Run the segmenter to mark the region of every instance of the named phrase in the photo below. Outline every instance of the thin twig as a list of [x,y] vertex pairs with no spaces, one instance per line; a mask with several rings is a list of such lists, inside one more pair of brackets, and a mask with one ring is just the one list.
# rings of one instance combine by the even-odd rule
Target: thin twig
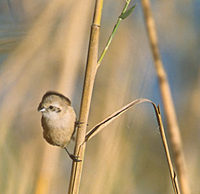
[[184,156],[180,131],[177,120],[171,92],[167,78],[166,72],[165,72],[161,58],[158,46],[158,43],[154,19],[152,15],[150,5],[150,1],[148,0],[141,0],[142,4],[144,16],[146,24],[149,40],[156,70],[159,82],[162,100],[164,106],[164,110],[168,126],[168,129],[170,137],[170,142],[172,145],[172,149],[174,157],[180,184],[181,192],[184,194],[191,194],[188,181],[187,176]]

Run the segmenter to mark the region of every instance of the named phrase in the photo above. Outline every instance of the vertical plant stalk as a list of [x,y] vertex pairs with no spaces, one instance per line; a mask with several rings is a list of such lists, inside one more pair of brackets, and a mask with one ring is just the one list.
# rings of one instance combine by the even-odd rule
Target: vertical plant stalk
[[160,92],[161,90],[161,95],[164,107],[164,110],[168,126],[168,130],[170,135],[170,141],[172,146],[172,150],[174,155],[175,164],[177,169],[178,178],[180,185],[181,192],[184,194],[190,194],[190,190],[188,181],[186,171],[185,161],[182,146],[182,142],[179,128],[177,120],[174,106],[168,81],[167,76],[164,69],[159,50],[157,36],[155,28],[155,23],[151,13],[150,4],[149,0],[141,0],[142,4],[145,21],[152,52],[155,66],[159,82]]
[[102,14],[103,0],[96,0],[95,8],[92,26],[91,27],[91,32],[89,45],[87,63],[84,83],[81,103],[79,120],[80,124],[77,131],[77,134],[75,147],[74,154],[78,156],[80,160],[83,160],[80,162],[73,162],[68,193],[71,194],[78,194],[79,192],[80,183],[82,171],[85,149],[85,145],[81,146],[81,144],[84,140],[85,139],[86,129],[88,121],[88,117],[90,108],[92,94],[95,77],[96,73],[96,69],[98,57],[99,32],[100,26],[101,16]]

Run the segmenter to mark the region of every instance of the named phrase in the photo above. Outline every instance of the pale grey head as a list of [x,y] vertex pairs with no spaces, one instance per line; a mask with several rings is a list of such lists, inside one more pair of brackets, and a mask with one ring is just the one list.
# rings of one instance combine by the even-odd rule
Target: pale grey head
[[53,113],[51,114],[61,113],[65,112],[68,106],[71,106],[71,102],[68,98],[61,94],[53,91],[48,91],[50,92],[46,92],[41,101],[38,107],[38,111],[42,112],[42,114],[48,116],[46,115]]

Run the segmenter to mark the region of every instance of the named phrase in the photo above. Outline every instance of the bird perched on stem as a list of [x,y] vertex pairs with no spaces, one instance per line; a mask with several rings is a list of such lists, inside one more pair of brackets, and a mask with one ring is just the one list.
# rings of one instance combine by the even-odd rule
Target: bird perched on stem
[[75,131],[76,125],[76,115],[74,110],[72,106],[71,107],[71,102],[68,98],[61,94],[53,91],[48,91],[50,92],[45,93],[38,107],[38,111],[42,113],[41,123],[43,128],[43,136],[46,141],[50,144],[55,146],[59,146],[62,148],[64,148],[72,160],[78,162],[81,161],[77,159],[77,157],[72,154],[69,153],[66,147],[69,143]]

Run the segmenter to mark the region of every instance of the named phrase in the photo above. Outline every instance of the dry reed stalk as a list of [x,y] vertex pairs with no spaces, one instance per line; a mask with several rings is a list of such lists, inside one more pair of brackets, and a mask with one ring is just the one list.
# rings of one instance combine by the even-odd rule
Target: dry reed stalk
[[116,32],[121,21],[129,16],[134,9],[135,5],[131,7],[131,8],[127,10],[129,4],[131,0],[127,0],[123,10],[117,21],[116,25],[115,25],[106,45],[98,61],[98,52],[99,34],[100,24],[103,4],[103,0],[96,0],[94,15],[91,31],[89,47],[87,63],[85,77],[81,104],[79,120],[80,124],[77,131],[77,135],[75,148],[74,152],[82,161],[78,163],[73,162],[71,175],[69,188],[68,193],[71,194],[76,194],[79,192],[80,182],[82,171],[83,162],[85,149],[85,144],[83,145],[85,138],[87,124],[89,113],[92,94],[95,77],[97,70],[101,63],[102,59],[103,59]]
[[145,21],[152,52],[155,66],[159,82],[162,100],[163,101],[164,109],[165,114],[168,126],[168,130],[170,135],[170,142],[172,145],[172,149],[175,161],[175,164],[177,169],[178,179],[180,184],[181,192],[184,194],[190,194],[190,190],[188,181],[187,176],[184,156],[180,131],[177,120],[174,106],[169,85],[167,78],[166,72],[165,72],[161,58],[158,46],[157,34],[156,33],[155,24],[151,11],[150,5],[150,1],[148,0],[141,0],[142,4]]
[[90,107],[93,88],[96,73],[96,69],[98,57],[98,52],[99,34],[100,24],[102,12],[103,2],[103,0],[96,0],[94,15],[93,22],[91,29],[90,41],[89,46],[87,63],[84,83],[81,103],[79,120],[80,124],[77,130],[76,144],[75,147],[74,154],[78,156],[79,156],[80,161],[81,159],[83,161],[77,163],[73,162],[70,180],[69,188],[68,193],[71,194],[78,194],[79,190],[82,171],[83,163],[84,158],[85,146],[81,146],[81,145],[85,138],[87,124],[88,122],[88,118]]
[[[78,5],[74,4],[71,8],[66,17],[62,18],[62,23],[56,27],[58,28],[57,40],[52,47],[52,54],[58,54],[54,53],[56,48],[60,49],[61,57],[61,69],[59,78],[57,86],[57,90],[64,94],[67,96],[72,96],[74,85],[78,71],[79,57],[80,55],[81,57],[82,47],[79,45],[84,42],[84,38],[85,34],[83,29],[86,29],[87,24],[86,26],[87,20],[82,18],[82,22],[78,25],[76,24],[80,22],[80,17],[86,18],[89,13],[89,5],[83,10],[83,6],[88,4],[90,2],[83,0],[85,1],[80,1]],[[49,145],[45,143],[44,148],[44,152],[41,167],[36,186],[36,193],[41,194],[50,193],[50,188],[57,173],[59,160],[60,149],[54,149],[56,148],[51,149]],[[69,6],[66,0],[66,4],[60,11],[65,8]],[[67,18],[71,18],[70,24],[68,21],[67,23]],[[81,10],[81,16],[73,13],[79,13]],[[74,42],[75,36],[77,43]],[[77,34],[81,32],[81,34]],[[51,31],[51,29],[48,30]]]
[[82,144],[83,145],[89,140],[99,133],[101,131],[112,122],[118,118],[121,115],[127,111],[131,108],[138,104],[144,103],[145,102],[150,103],[152,104],[156,115],[157,121],[159,128],[162,141],[167,161],[170,174],[170,176],[174,191],[175,194],[180,194],[179,186],[178,186],[176,174],[174,168],[173,170],[173,165],[172,163],[170,154],[166,137],[164,130],[163,124],[160,112],[160,110],[159,106],[157,107],[155,103],[148,99],[139,98],[122,107],[122,108],[116,111],[112,114],[97,124],[90,130],[86,133],[85,140]]

